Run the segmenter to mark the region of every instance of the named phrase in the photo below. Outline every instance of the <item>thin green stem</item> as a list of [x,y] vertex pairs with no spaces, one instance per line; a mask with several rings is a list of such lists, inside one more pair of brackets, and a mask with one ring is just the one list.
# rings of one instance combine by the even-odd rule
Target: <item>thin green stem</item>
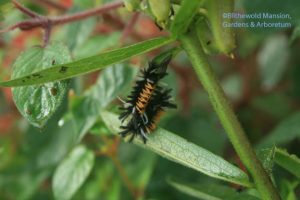
[[240,158],[247,168],[251,174],[254,180],[256,187],[264,200],[279,200],[280,198],[278,193],[257,157],[249,141],[231,107],[214,73],[211,68],[206,56],[203,51],[201,45],[196,36],[192,32],[188,35],[182,36],[180,39],[182,43],[184,49],[188,55],[197,74],[197,75],[203,86],[208,93],[211,102],[228,136],[236,151]]

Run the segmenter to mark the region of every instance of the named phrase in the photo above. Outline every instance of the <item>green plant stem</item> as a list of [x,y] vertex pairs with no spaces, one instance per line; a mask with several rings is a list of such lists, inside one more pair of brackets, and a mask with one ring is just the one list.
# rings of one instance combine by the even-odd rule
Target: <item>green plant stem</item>
[[211,102],[226,132],[238,155],[249,171],[254,179],[255,185],[264,200],[279,200],[280,198],[278,193],[257,157],[248,139],[232,109],[212,69],[202,48],[200,43],[197,38],[192,32],[187,35],[182,36],[179,38],[181,41],[184,49],[188,55],[200,81],[205,89],[208,93]]

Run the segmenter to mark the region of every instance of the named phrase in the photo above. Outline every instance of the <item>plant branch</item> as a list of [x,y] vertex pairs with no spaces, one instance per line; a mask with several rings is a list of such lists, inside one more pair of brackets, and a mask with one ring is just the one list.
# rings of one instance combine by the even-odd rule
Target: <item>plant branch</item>
[[39,14],[31,10],[30,10],[21,4],[17,1],[16,0],[12,0],[13,3],[16,8],[22,12],[30,17],[35,18],[41,15],[39,15]]
[[279,200],[280,197],[278,193],[257,157],[245,133],[242,128],[229,103],[210,65],[202,48],[200,43],[194,33],[190,33],[189,35],[182,36],[180,39],[182,43],[183,47],[187,53],[190,59],[198,77],[209,96],[212,104],[232,144],[240,158],[247,168],[251,174],[254,180],[256,187],[261,195],[262,199],[267,200]]
[[118,1],[106,4],[102,6],[84,11],[73,14],[51,17],[43,16],[36,13],[26,8],[15,0],[13,0],[13,2],[20,11],[21,11],[32,18],[20,22],[16,24],[1,30],[0,29],[0,33],[2,33],[10,31],[15,29],[18,28],[22,30],[29,30],[40,27],[40,28],[44,28],[49,26],[49,23],[52,26],[64,24],[85,19],[89,17],[99,15],[123,6],[123,2],[122,1]]
[[123,6],[123,2],[121,1],[115,1],[117,2],[108,3],[102,6],[84,11],[76,13],[71,15],[67,15],[55,17],[51,17],[49,18],[52,22],[53,25],[56,25],[68,23],[85,19],[89,17],[99,15],[118,8]]

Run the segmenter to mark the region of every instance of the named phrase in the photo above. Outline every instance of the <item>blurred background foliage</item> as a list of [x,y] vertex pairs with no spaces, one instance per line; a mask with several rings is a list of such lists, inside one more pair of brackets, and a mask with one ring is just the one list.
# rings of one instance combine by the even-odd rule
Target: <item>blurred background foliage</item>
[[[225,188],[213,187],[218,181],[160,157],[153,153],[132,144],[125,143],[117,136],[112,135],[99,118],[98,111],[104,108],[117,113],[120,103],[115,97],[125,97],[130,91],[139,66],[146,66],[147,61],[155,54],[149,54],[144,56],[136,57],[127,62],[112,66],[102,71],[75,78],[70,81],[70,89],[59,109],[42,129],[34,128],[20,115],[12,99],[10,88],[1,88],[0,93],[0,199],[53,199],[55,195],[52,190],[52,183],[68,187],[62,199],[98,199],[195,199],[192,191],[182,190],[191,196],[181,193],[180,184],[194,186],[206,191],[223,191]],[[271,156],[267,150],[275,145],[287,149],[289,153],[300,156],[300,59],[299,55],[300,47],[299,37],[300,33],[299,8],[290,1],[240,1],[235,2],[235,10],[242,12],[254,12],[271,11],[291,14],[293,27],[288,29],[235,29],[236,47],[233,59],[223,55],[211,55],[210,60],[235,111],[252,143],[259,152],[267,152],[263,157]],[[172,63],[169,69],[169,74],[163,82],[173,89],[173,96],[179,108],[175,111],[169,111],[160,123],[161,126],[243,168],[211,107],[207,95],[199,83],[185,55],[181,53]],[[149,16],[141,14],[130,35],[121,40],[122,32],[133,14],[122,8],[99,17],[92,17],[88,19],[54,28],[51,41],[62,41],[69,49],[74,60],[97,54],[104,51],[165,34],[158,29]],[[25,32],[17,31],[1,34],[0,41],[0,79],[9,77],[14,60],[24,50],[32,46],[40,44],[41,36],[40,29]],[[88,9],[110,1],[98,0],[54,0],[56,7],[39,0],[23,1],[27,7],[43,15],[56,15]],[[295,177],[276,164],[271,172],[285,198],[293,200],[300,196],[299,177]],[[25,19],[23,15],[7,1],[0,2],[1,16],[0,25],[4,27]],[[60,168],[76,165],[79,168],[92,168],[87,180],[76,180],[77,184],[72,184],[72,179],[56,180],[57,174],[66,174]],[[240,188],[234,185],[228,184],[233,193]],[[227,199],[234,199],[229,191]],[[86,166],[81,166],[83,159]]]

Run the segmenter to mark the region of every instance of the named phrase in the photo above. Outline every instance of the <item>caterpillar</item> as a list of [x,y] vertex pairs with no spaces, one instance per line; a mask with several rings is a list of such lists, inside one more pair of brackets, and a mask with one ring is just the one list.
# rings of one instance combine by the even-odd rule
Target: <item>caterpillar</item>
[[120,114],[119,119],[123,122],[129,115],[137,113],[143,117],[145,121],[147,117],[145,111],[151,97],[156,89],[160,90],[162,88],[157,85],[160,79],[167,75],[166,70],[169,63],[172,57],[172,54],[168,54],[159,62],[154,59],[154,60],[150,62],[147,69],[142,69],[139,78],[136,82],[132,92],[127,98],[127,99],[124,103],[124,107],[119,108],[124,111]]
[[130,143],[134,138],[136,136],[140,136],[145,144],[147,140],[147,134],[149,134],[156,129],[156,125],[158,122],[160,118],[167,108],[174,108],[178,107],[174,104],[170,102],[171,94],[170,96],[171,89],[165,90],[161,90],[157,89],[154,93],[145,109],[145,113],[147,114],[147,121],[145,121],[142,117],[142,116],[137,113],[133,114],[131,119],[128,123],[127,125],[119,127],[123,130],[119,133],[122,137],[124,137],[129,134],[131,134],[129,141]]

